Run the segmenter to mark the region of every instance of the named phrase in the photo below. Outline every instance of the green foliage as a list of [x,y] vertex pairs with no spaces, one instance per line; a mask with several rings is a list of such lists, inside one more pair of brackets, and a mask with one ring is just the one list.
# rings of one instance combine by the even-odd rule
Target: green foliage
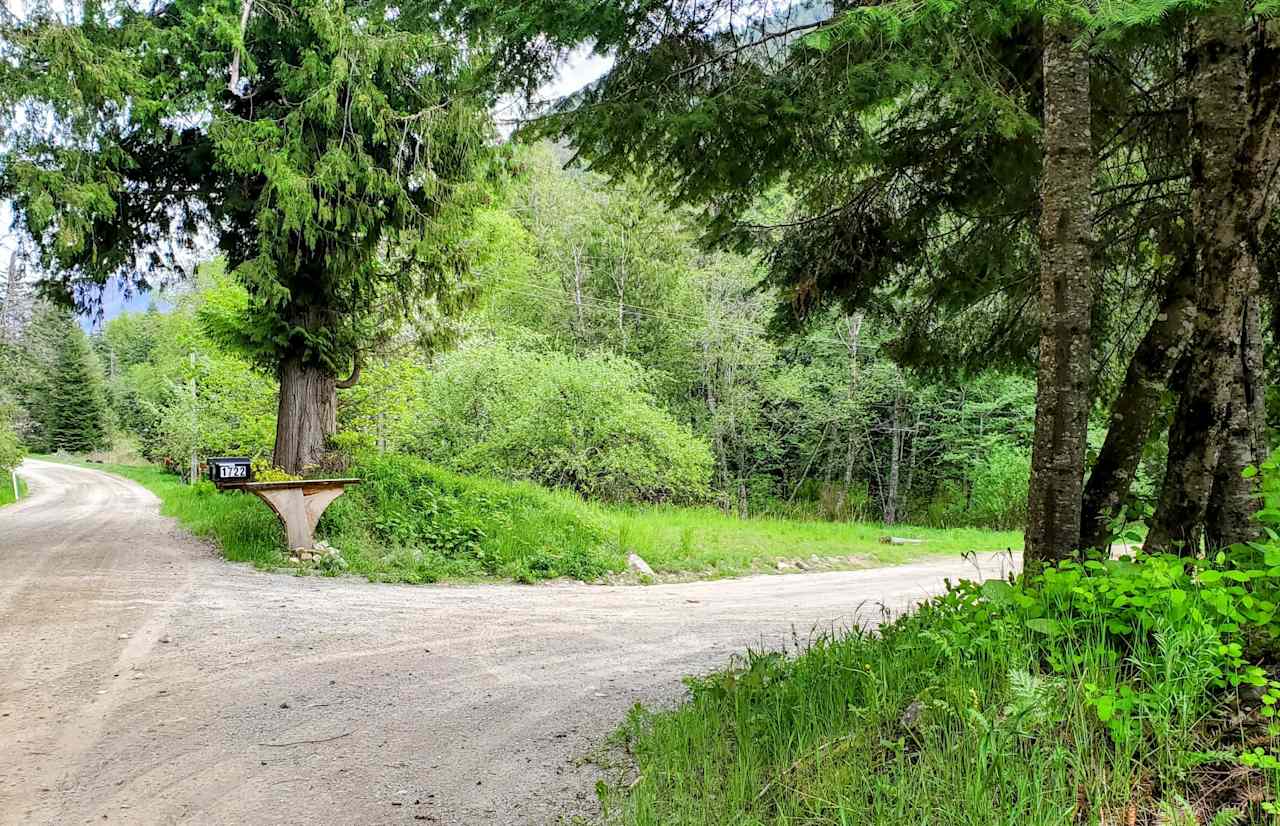
[[254,481],[267,482],[298,481],[301,477],[286,472],[273,466],[265,459],[258,457],[251,460],[251,470]]
[[13,427],[11,409],[7,406],[0,403],[0,484],[4,483],[5,477],[22,461],[25,451]]
[[65,18],[37,5],[26,18],[8,17],[0,29],[0,100],[10,148],[0,165],[0,194],[12,201],[18,226],[37,243],[52,282],[77,285],[77,300],[94,301],[93,287],[117,276],[146,287],[148,273],[183,260],[199,232],[211,233],[249,297],[217,327],[220,336],[269,369],[286,357],[344,372],[356,353],[398,332],[401,325],[455,312],[465,301],[466,215],[484,191],[478,180],[490,133],[485,101],[470,93],[475,49],[442,28],[433,4],[401,3],[392,11],[379,2],[312,0],[251,8],[242,25],[240,3],[179,1],[143,10],[128,2],[92,3],[69,11]]
[[518,349],[502,343],[478,341],[441,360],[426,382],[428,405],[417,422],[415,449],[427,458],[465,472],[529,480],[607,501],[696,502],[707,497],[712,460],[708,447],[656,405],[645,372],[625,359],[608,356],[574,357]]
[[104,446],[109,442],[107,411],[101,369],[89,346],[87,335],[67,316],[61,323],[60,331],[63,335],[53,373],[48,380],[48,449],[81,454]]
[[185,467],[193,451],[202,458],[212,455],[267,456],[271,451],[275,435],[276,383],[253,367],[246,359],[230,353],[211,338],[201,320],[205,307],[245,301],[245,291],[226,275],[219,261],[200,268],[196,289],[178,296],[171,311],[123,314],[105,325],[103,347],[116,368],[110,383],[111,398],[122,427],[138,436],[144,457]]
[[[1024,377],[985,372],[961,382],[911,374],[896,367],[886,346],[895,326],[835,312],[817,320],[809,334],[782,342],[770,336],[766,323],[775,292],[758,288],[761,268],[747,256],[698,249],[687,213],[655,209],[648,191],[628,180],[612,188],[594,172],[560,168],[567,156],[553,147],[539,144],[516,153],[519,170],[505,208],[486,211],[476,234],[484,251],[475,264],[482,291],[474,327],[513,349],[580,355],[592,353],[624,354],[647,370],[656,401],[711,445],[714,463],[711,484],[717,505],[740,514],[875,521],[887,518],[936,526],[1018,526],[1027,496],[1020,475],[1020,451],[1030,435],[1035,386]],[[424,384],[407,361],[379,366],[370,390],[357,389],[344,398],[360,398],[359,410],[343,408],[344,426],[378,432],[392,450],[411,444]],[[896,452],[900,464],[896,487],[891,465]]]
[[[341,548],[345,538],[363,529],[375,540],[391,577],[413,582],[428,582],[443,578],[498,576],[530,581],[566,576],[587,580],[621,567],[617,553],[609,551],[602,530],[586,518],[571,498],[561,498],[535,487],[457,476],[409,456],[369,456],[358,461],[351,471],[364,481],[331,508],[321,526]],[[353,570],[361,571],[361,563],[353,561]]]
[[[769,296],[751,288],[759,272],[748,258],[699,251],[680,215],[653,209],[638,188],[610,189],[597,176],[560,169],[550,147],[517,154],[527,170],[509,189],[509,201],[486,208],[470,238],[482,293],[476,311],[459,330],[468,337],[461,352],[431,360],[405,336],[395,357],[368,358],[357,386],[339,393],[335,446],[344,451],[412,452],[456,470],[569,486],[589,497],[618,501],[710,501],[737,514],[871,523],[886,519],[891,501],[896,522],[940,526],[1018,528],[1025,501],[1024,445],[1029,437],[1035,393],[1028,379],[987,372],[960,383],[913,375],[894,366],[883,344],[889,331],[867,319],[850,340],[853,317],[833,316],[801,339],[771,340],[765,325]],[[112,371],[108,386],[116,418],[149,458],[185,469],[191,454],[268,456],[274,443],[276,381],[224,346],[220,328],[249,304],[249,294],[215,260],[200,267],[194,289],[164,296],[171,309],[126,314],[109,321],[97,349]],[[1017,540],[984,541],[972,547],[985,550],[1017,544]]]

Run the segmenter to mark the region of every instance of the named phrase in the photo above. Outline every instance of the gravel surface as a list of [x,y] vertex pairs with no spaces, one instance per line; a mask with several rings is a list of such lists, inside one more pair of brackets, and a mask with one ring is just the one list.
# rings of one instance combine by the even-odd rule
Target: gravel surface
[[[298,577],[230,565],[158,512],[158,500],[141,486],[101,472],[30,460],[21,468],[33,495],[0,511],[0,823],[398,824],[547,824],[593,813],[595,769],[584,761],[635,703],[671,703],[682,694],[681,676],[715,669],[744,647],[783,647],[797,634],[873,621],[885,606],[899,611],[942,586],[943,578],[974,577],[975,564],[955,559],[864,571],[774,576],[644,587],[578,585],[380,586],[352,578]],[[999,576],[1009,556],[983,556],[983,575]]]

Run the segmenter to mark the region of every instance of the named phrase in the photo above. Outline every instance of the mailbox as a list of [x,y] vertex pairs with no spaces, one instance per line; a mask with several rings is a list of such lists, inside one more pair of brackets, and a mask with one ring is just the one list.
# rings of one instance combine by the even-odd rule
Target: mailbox
[[246,457],[212,457],[207,460],[208,471],[211,481],[218,487],[237,485],[252,481],[252,472],[250,459]]

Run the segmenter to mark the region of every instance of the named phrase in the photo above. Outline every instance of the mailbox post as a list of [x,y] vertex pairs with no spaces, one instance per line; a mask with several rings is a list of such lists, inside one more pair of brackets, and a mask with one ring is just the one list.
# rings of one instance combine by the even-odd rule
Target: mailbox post
[[318,521],[329,504],[340,496],[348,486],[359,484],[360,480],[351,478],[265,482],[253,482],[251,462],[247,457],[212,457],[207,460],[209,476],[218,490],[243,490],[253,494],[264,502],[275,514],[285,529],[289,550],[310,549],[314,546],[314,532]]

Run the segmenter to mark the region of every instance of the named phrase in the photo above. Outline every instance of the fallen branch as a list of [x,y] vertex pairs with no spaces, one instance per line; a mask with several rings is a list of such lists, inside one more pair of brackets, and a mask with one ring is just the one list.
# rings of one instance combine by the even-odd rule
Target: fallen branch
[[256,745],[266,747],[287,747],[306,744],[315,744],[328,742],[347,737],[354,733],[352,730],[345,733],[326,738],[296,741],[283,743],[260,743]]
[[881,544],[900,545],[911,545],[924,544],[925,540],[890,536],[884,536],[879,539]]

